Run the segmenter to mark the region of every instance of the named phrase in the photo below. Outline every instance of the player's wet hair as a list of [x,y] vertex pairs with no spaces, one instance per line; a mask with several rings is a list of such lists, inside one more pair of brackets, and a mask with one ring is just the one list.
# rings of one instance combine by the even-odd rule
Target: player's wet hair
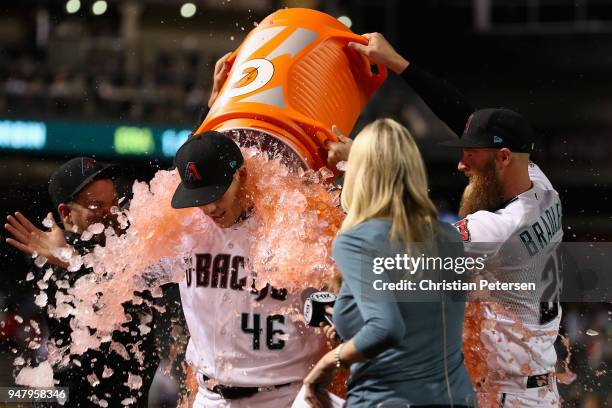
[[431,239],[437,215],[437,211],[428,194],[428,185],[424,163],[419,150],[409,130],[392,119],[379,119],[368,125],[357,135],[350,152],[341,201],[347,215],[341,227],[342,232],[369,219],[385,217],[393,220],[389,239],[407,244]]

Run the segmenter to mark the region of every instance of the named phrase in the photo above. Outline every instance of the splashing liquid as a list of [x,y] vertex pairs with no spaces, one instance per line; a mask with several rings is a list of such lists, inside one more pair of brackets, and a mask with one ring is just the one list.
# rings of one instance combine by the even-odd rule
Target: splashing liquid
[[486,407],[491,407],[495,406],[495,397],[497,393],[487,382],[489,369],[487,365],[487,351],[480,338],[480,334],[485,324],[485,320],[481,302],[467,302],[466,305],[463,332],[463,344],[462,349],[465,359],[465,364],[474,389],[477,394],[479,406]]
[[257,220],[253,234],[261,239],[255,240],[251,252],[252,268],[257,272],[258,280],[269,283],[273,286],[286,288],[290,293],[296,293],[307,287],[323,288],[336,272],[336,267],[331,257],[331,245],[344,217],[343,212],[339,208],[339,191],[329,192],[329,186],[325,184],[326,169],[320,171],[290,172],[278,160],[270,160],[254,153],[252,149],[246,161],[247,179],[245,188],[254,207],[254,215]]
[[[206,245],[205,241],[212,241],[220,231],[213,221],[196,208],[177,210],[170,207],[171,198],[180,180],[176,172],[159,171],[150,183],[136,182],[133,187],[134,195],[128,215],[130,225],[125,234],[118,236],[107,230],[106,247],[98,247],[84,258],[85,264],[93,267],[94,272],[81,278],[69,292],[75,299],[76,328],[96,327],[98,336],[109,336],[125,319],[121,303],[129,300],[135,301],[133,293],[169,282],[180,282],[183,278],[183,270],[158,268],[164,258],[179,258],[187,254],[196,246]],[[317,173],[309,172],[302,174],[291,172],[278,160],[272,160],[257,153],[255,149],[244,150],[247,177],[244,188],[246,198],[252,205],[252,215],[257,221],[251,233],[260,238],[253,243],[251,262],[260,282],[277,285],[295,293],[308,286],[323,287],[336,271],[331,256],[331,244],[343,218],[343,213],[338,207],[338,194],[330,193]]]
[[[462,350],[465,357],[465,364],[474,389],[477,394],[479,406],[488,408],[500,406],[497,398],[500,394],[500,387],[492,379],[502,380],[508,377],[508,373],[503,370],[494,368],[490,363],[501,357],[506,351],[501,349],[505,346],[498,343],[499,353],[490,347],[486,347],[482,340],[481,335],[483,331],[500,330],[496,320],[486,318],[485,308],[489,308],[493,313],[503,315],[515,322],[511,329],[515,336],[528,343],[534,335],[532,331],[525,327],[518,316],[514,314],[501,304],[494,302],[471,301],[466,303],[466,307],[463,331],[463,345]],[[571,354],[568,338],[561,336],[563,344],[567,351],[566,358],[560,363],[564,370],[556,374],[558,382],[564,384],[571,384],[577,377],[568,367]],[[520,366],[521,375],[528,376],[541,373],[534,372],[527,362]],[[546,335],[553,335],[557,332],[551,332]],[[528,349],[524,352],[530,353]]]
[[561,335],[561,340],[564,347],[566,351],[566,355],[564,359],[560,363],[560,367],[564,370],[557,373],[557,378],[559,383],[567,385],[571,384],[572,382],[576,380],[577,376],[569,367],[571,356],[572,355],[571,351],[570,338],[566,336]]
[[[180,259],[194,248],[213,241],[220,230],[213,221],[196,208],[176,210],[170,206],[171,198],[181,179],[175,171],[158,171],[150,183],[134,182],[130,209],[117,215],[130,221],[123,234],[118,235],[110,228],[105,229],[106,245],[82,256],[70,253],[71,263],[79,263],[92,268],[92,272],[81,277],[71,287],[58,290],[57,308],[49,311],[58,315],[71,316],[72,340],[69,346],[54,347],[50,361],[55,365],[67,365],[70,354],[81,354],[89,349],[98,349],[102,343],[110,342],[113,330],[121,330],[121,325],[131,318],[124,311],[122,303],[129,301],[139,304],[144,300],[133,293],[149,289],[156,296],[162,296],[159,286],[171,282],[179,282],[185,277],[182,268],[165,267],[164,259]],[[323,288],[335,272],[335,267],[331,257],[331,244],[343,219],[343,213],[338,207],[340,193],[331,191],[325,182],[330,176],[329,171],[291,171],[278,159],[270,159],[253,148],[243,150],[247,175],[244,191],[255,221],[252,234],[258,237],[251,250],[253,268],[258,272],[258,281],[277,285],[295,293],[308,286]],[[122,345],[114,344],[112,351],[124,356]]]

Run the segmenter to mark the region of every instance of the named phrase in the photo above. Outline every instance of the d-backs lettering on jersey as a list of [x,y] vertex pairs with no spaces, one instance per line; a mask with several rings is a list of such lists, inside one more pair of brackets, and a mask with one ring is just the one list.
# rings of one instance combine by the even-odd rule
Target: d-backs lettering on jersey
[[251,293],[256,295],[255,301],[260,301],[264,299],[269,295],[272,299],[283,301],[287,298],[287,290],[283,288],[279,289],[275,288],[268,284],[261,289],[257,289],[255,277],[249,280],[250,285],[247,289],[247,276],[244,270],[245,258],[239,255],[235,256],[228,254],[222,253],[214,255],[209,253],[196,254],[192,257],[185,259],[185,281],[188,288],[193,284],[198,287],[206,288],[229,289],[238,291],[247,290]]
[[529,173],[532,183],[532,188],[511,200],[502,208],[494,212],[480,211],[469,215],[455,224],[466,244],[466,252],[474,256],[487,256],[487,262],[494,276],[501,281],[516,282],[538,282],[536,291],[511,291],[496,293],[494,302],[484,304],[485,319],[492,321],[481,334],[481,339],[490,352],[489,369],[509,375],[522,375],[539,374],[555,371],[556,355],[554,345],[558,332],[561,315],[558,296],[560,289],[560,244],[562,240],[562,212],[559,196],[541,170],[533,163],[529,163]]
[[259,290],[254,277],[248,274],[249,251],[252,240],[249,225],[252,221],[247,220],[234,227],[219,230],[218,234],[201,248],[195,248],[192,255],[183,259],[181,267],[185,269],[185,280],[179,284],[184,313],[191,335],[187,350],[187,360],[203,373],[221,384],[246,387],[276,385],[303,380],[312,364],[320,354],[324,343],[323,337],[303,324],[296,314],[289,313],[301,309],[299,295],[288,294],[285,289],[263,284]]

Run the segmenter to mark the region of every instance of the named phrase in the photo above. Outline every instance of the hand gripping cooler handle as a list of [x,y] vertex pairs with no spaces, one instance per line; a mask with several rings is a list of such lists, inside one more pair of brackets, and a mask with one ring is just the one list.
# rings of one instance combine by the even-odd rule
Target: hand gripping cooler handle
[[[363,63],[360,68],[364,77],[370,79],[366,83],[368,96],[371,96],[384,82],[387,77],[387,67],[380,64],[376,64],[378,72],[377,74],[373,73],[370,66],[372,65],[366,57],[359,54],[359,57],[362,59]],[[335,38],[345,40],[347,44],[350,42],[356,42],[364,45],[368,45],[368,39],[360,35],[349,32],[337,30],[333,30],[337,33],[331,35]]]
[[[364,82],[368,98],[380,87],[387,77],[387,68],[383,65],[377,64],[378,74],[372,73],[370,61],[364,56],[357,54],[362,62],[362,63],[358,65],[358,71],[368,80]],[[368,39],[360,35],[354,34],[355,33],[339,30],[332,30],[332,34],[327,38],[335,38],[341,40],[347,44],[350,42],[357,42],[366,45],[368,44]],[[323,128],[315,121],[305,117],[301,118],[302,123],[307,124],[316,129],[316,133],[321,133],[324,135],[323,139],[330,141],[336,142],[340,139],[329,129]]]

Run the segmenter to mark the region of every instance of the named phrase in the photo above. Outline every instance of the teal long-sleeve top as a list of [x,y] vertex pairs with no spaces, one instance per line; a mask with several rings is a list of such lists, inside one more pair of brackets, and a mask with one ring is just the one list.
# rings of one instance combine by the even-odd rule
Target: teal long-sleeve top
[[[333,255],[342,273],[343,281],[333,314],[337,332],[345,340],[353,339],[356,349],[369,360],[352,365],[348,387],[348,407],[374,407],[380,404],[441,405],[452,404],[462,406],[473,406],[475,398],[462,355],[462,327],[465,307],[464,298],[449,299],[436,292],[434,301],[412,301],[408,298],[400,299],[393,293],[375,294],[372,290],[375,280],[386,282],[398,282],[398,276],[385,272],[378,274],[372,273],[375,257],[394,257],[396,252],[388,237],[392,222],[387,219],[371,219],[338,235],[333,246]],[[438,251],[437,256],[462,256],[461,238],[456,230],[448,224],[438,222],[436,240]]]

